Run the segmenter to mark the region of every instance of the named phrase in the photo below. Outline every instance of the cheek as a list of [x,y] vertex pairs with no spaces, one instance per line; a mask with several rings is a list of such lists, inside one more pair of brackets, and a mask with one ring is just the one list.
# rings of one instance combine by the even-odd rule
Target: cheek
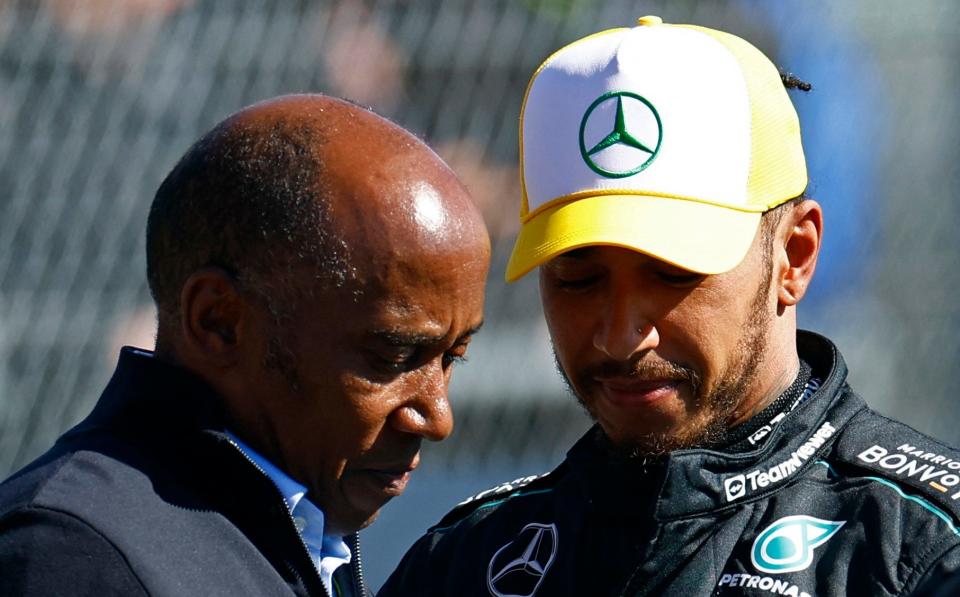
[[725,314],[705,309],[700,305],[695,308],[682,302],[669,312],[656,324],[660,337],[660,346],[655,350],[660,357],[692,367],[703,377],[712,377],[717,366],[713,362],[716,349],[715,340],[725,332],[720,331]]
[[599,308],[583,297],[554,291],[542,286],[541,292],[543,312],[553,340],[569,341],[569,339],[585,336],[595,323],[593,315],[598,312]]
[[332,456],[335,461],[347,460],[369,449],[374,443],[387,416],[390,402],[388,393],[383,386],[352,376],[340,374],[333,383],[306,385],[300,398],[305,406],[301,412],[296,415],[294,424],[300,427],[303,441],[317,446],[317,452]]
[[343,389],[343,402],[340,408],[342,419],[352,428],[358,432],[367,431],[371,429],[379,429],[391,411],[395,406],[398,383],[397,379],[390,383],[375,383],[362,379],[354,379],[347,382]]
[[694,300],[681,302],[659,324],[662,346],[658,353],[665,358],[682,361],[697,370],[706,384],[723,375],[726,370],[730,356],[737,346],[744,332],[745,320],[741,316],[740,305],[734,301],[726,301],[715,292],[704,292]]
[[554,352],[564,366],[575,365],[571,360],[577,361],[578,356],[591,349],[593,342],[592,324],[587,317],[583,317],[583,311],[558,309],[555,304],[550,310],[544,303],[545,318]]

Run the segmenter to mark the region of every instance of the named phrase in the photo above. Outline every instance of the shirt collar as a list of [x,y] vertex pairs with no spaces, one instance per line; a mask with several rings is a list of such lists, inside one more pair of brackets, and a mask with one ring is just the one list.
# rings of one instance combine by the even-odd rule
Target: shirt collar
[[228,430],[226,434],[246,456],[258,466],[276,486],[284,498],[296,528],[309,552],[324,585],[330,594],[334,594],[332,577],[337,568],[351,561],[351,552],[342,537],[325,535],[325,518],[323,512],[305,497],[306,488],[263,457]]

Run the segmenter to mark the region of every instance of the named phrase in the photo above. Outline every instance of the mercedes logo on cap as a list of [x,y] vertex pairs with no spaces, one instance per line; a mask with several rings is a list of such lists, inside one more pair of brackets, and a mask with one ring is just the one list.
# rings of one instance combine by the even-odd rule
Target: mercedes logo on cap
[[[647,99],[635,93],[627,91],[609,91],[599,97],[588,107],[581,120],[579,131],[579,147],[581,156],[588,167],[605,178],[621,178],[633,175],[646,169],[655,159],[659,153],[663,135],[662,123],[658,112]],[[597,141],[588,143],[586,138],[588,123],[604,114],[610,114],[606,108],[610,102],[615,102],[615,113],[611,122],[605,120],[601,123],[609,132]],[[627,152],[625,167],[616,168],[606,167],[597,162],[598,158],[606,152],[619,150]],[[644,135],[639,131],[636,123],[629,120],[626,115],[627,111],[649,118],[656,125],[656,138],[648,131]],[[629,104],[629,108],[625,110],[625,104]]]
[[523,528],[516,538],[499,549],[489,561],[487,573],[487,585],[490,592],[494,597],[529,597],[534,595],[555,558],[558,540],[558,534],[555,524],[530,523]]

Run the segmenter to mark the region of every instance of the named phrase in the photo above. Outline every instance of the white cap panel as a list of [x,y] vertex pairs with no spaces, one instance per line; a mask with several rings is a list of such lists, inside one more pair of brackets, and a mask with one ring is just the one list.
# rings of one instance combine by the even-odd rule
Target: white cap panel
[[[695,30],[666,26],[646,26],[604,34],[576,43],[576,52],[561,51],[557,57],[548,61],[532,85],[525,105],[522,126],[525,187],[530,212],[556,198],[586,191],[615,190],[680,196],[737,206],[746,205],[749,168],[751,115],[747,90],[738,62],[718,41]],[[604,146],[604,139],[617,132],[617,110],[622,111],[622,127],[630,139],[618,138]],[[698,72],[697,78],[676,76],[678,72]],[[585,158],[581,151],[581,122],[583,126],[583,148],[589,155]],[[661,145],[654,159],[650,160],[659,141]]]

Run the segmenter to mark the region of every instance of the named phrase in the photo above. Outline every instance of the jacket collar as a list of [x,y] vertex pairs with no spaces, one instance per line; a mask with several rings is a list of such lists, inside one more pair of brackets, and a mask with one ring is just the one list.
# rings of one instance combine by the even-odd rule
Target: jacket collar
[[146,350],[125,346],[120,353],[116,369],[93,410],[85,419],[65,435],[63,439],[69,439],[79,434],[100,430],[125,435],[134,431],[138,434],[152,429],[169,437],[173,431],[187,431],[209,430],[220,432],[224,430],[223,416],[219,398],[211,386],[190,371],[165,361]]
[[[232,441],[225,431],[225,420],[219,396],[211,386],[187,370],[157,358],[148,351],[123,347],[116,370],[91,414],[59,439],[61,444],[77,443],[86,449],[108,450],[116,459],[133,461],[158,479],[168,493],[164,498],[186,508],[201,511],[214,510],[222,514],[242,531],[299,594],[325,594],[321,579],[297,532],[283,496],[266,473]],[[170,480],[163,477],[175,470],[177,488],[169,490]],[[123,440],[123,447],[116,447],[115,437]],[[356,538],[352,535],[349,539],[355,546]]]
[[815,333],[799,331],[797,341],[799,354],[823,381],[817,392],[774,429],[760,448],[751,452],[733,453],[704,449],[679,450],[671,453],[657,465],[644,467],[610,463],[593,434],[599,432],[595,427],[570,450],[568,457],[575,474],[580,477],[587,499],[615,502],[640,515],[653,511],[656,518],[662,521],[727,509],[765,497],[781,488],[816,463],[828,449],[840,431],[865,405],[846,385],[847,370],[842,357],[831,341]]

